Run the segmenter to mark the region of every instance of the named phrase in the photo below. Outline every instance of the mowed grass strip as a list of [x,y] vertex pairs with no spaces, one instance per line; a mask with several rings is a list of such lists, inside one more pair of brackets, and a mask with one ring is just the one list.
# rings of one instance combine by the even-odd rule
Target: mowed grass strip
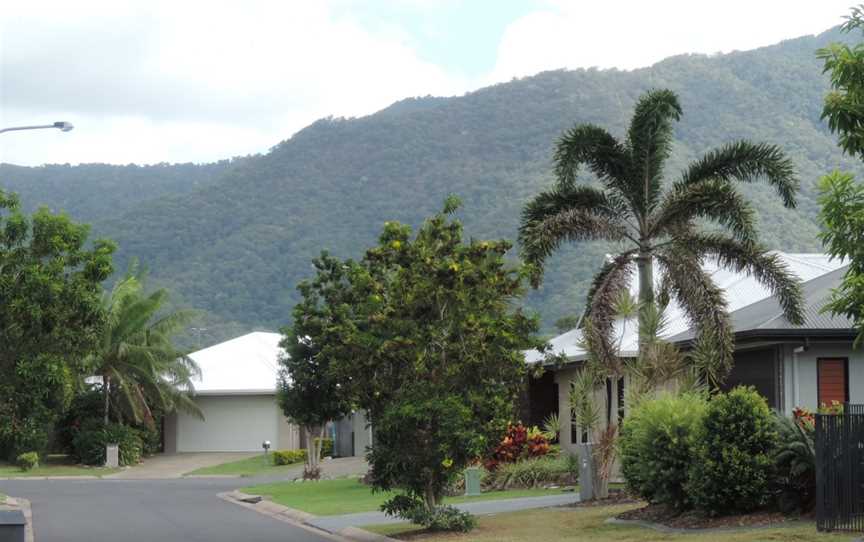
[[244,459],[203,468],[186,473],[184,475],[232,475],[246,477],[259,475],[278,474],[298,469],[298,467],[302,467],[303,463],[301,462],[289,465],[275,466],[273,463],[273,454],[261,454]]
[[[379,511],[381,504],[395,493],[389,492],[373,493],[371,489],[355,478],[325,480],[314,482],[281,482],[248,487],[241,490],[245,493],[265,496],[275,502],[291,508],[298,509],[314,515],[323,516]],[[505,499],[523,497],[535,497],[561,494],[561,490],[539,489],[522,489],[516,490],[487,492],[477,497],[454,497],[445,499],[445,503],[452,504],[464,502]]]
[[699,534],[667,534],[643,527],[605,524],[605,520],[633,507],[633,505],[606,507],[562,508],[541,509],[490,516],[478,516],[478,528],[468,534],[446,533],[430,533],[410,524],[397,524],[364,526],[363,529],[399,539],[434,542],[538,542],[575,541],[608,542],[753,542],[784,541],[807,542],[847,542],[856,538],[849,535],[817,533],[814,523],[785,527]]
[[22,471],[19,466],[5,462],[0,462],[0,478],[72,476],[100,476],[116,472],[120,469],[112,469],[101,467],[93,467],[76,464],[71,459],[66,456],[60,455],[50,455],[40,461],[39,466],[28,471]]

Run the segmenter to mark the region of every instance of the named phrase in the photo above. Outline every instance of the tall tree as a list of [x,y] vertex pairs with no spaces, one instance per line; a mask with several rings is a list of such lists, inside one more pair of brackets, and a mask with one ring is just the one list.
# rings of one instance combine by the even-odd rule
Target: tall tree
[[173,345],[173,337],[187,326],[194,313],[187,310],[165,312],[168,292],[162,288],[146,295],[144,291],[143,274],[135,271],[134,267],[115,286],[112,291],[104,296],[103,305],[106,321],[94,353],[89,356],[87,363],[92,373],[101,376],[104,399],[104,416],[106,425],[113,411],[115,417],[122,420],[124,416],[135,423],[153,424],[153,411],[156,407],[164,412],[179,409],[203,418],[201,411],[191,398],[194,388],[192,378],[200,374],[196,363]]
[[43,208],[29,217],[21,212],[17,196],[0,190],[0,455],[15,455],[19,452],[44,450],[52,424],[71,399],[76,378],[85,372],[82,360],[95,344],[103,321],[99,301],[100,285],[112,272],[113,242],[97,240],[90,249],[86,247],[89,227],[72,222],[66,215],[56,215]]
[[[758,242],[752,207],[736,188],[735,182],[753,182],[762,178],[775,188],[786,207],[794,207],[798,184],[791,161],[776,146],[742,140],[725,145],[696,160],[672,182],[664,182],[664,164],[672,150],[673,124],[683,113],[676,94],[669,90],[651,90],[639,98],[624,141],[619,141],[601,127],[589,124],[576,125],[559,140],[554,154],[556,186],[536,196],[523,210],[520,237],[524,259],[533,266],[533,282],[539,284],[545,259],[565,241],[611,241],[621,248],[598,272],[589,291],[585,314],[587,338],[597,356],[616,370],[620,369],[612,339],[615,300],[628,285],[635,266],[639,283],[639,320],[644,319],[655,303],[655,265],[659,266],[663,296],[675,297],[697,329],[697,342],[715,352],[707,374],[714,382],[723,378],[731,365],[733,343],[723,293],[700,267],[703,259],[714,258],[723,266],[750,273],[777,295],[789,320],[801,322],[801,297],[799,285],[781,260]],[[600,185],[579,182],[579,167],[587,166]],[[698,226],[705,221],[716,228],[709,231]]]
[[313,262],[317,275],[310,281],[303,281],[297,286],[303,299],[293,308],[293,325],[283,331],[284,337],[280,344],[286,354],[280,357],[280,368],[278,399],[286,417],[301,427],[306,437],[307,455],[304,478],[317,479],[320,475],[319,463],[321,452],[321,443],[327,422],[339,419],[351,413],[352,405],[348,387],[342,383],[331,368],[338,361],[332,358],[332,351],[322,351],[322,345],[327,335],[327,328],[339,322],[341,306],[350,301],[351,293],[348,270],[351,264],[343,262],[325,253]]
[[512,416],[525,371],[523,349],[542,346],[534,337],[537,321],[513,305],[522,292],[523,273],[505,263],[504,254],[512,247],[507,241],[463,241],[462,224],[450,216],[458,208],[458,199],[449,198],[443,211],[425,221],[414,237],[410,227],[394,222],[386,223],[377,246],[367,251],[361,262],[350,270],[354,301],[340,306],[340,324],[330,327],[330,336],[324,343],[325,350],[330,350],[344,381],[350,384],[359,405],[366,410],[375,433],[368,455],[374,487],[381,490],[400,489],[407,495],[390,503],[389,510],[405,512],[413,506],[425,509],[425,517],[437,512],[446,488],[470,462],[485,454],[499,440]]
[[[821,238],[829,254],[835,257],[848,259],[849,264],[840,287],[834,290],[826,310],[849,317],[859,332],[855,344],[860,344],[864,338],[864,250],[860,241],[864,235],[864,186],[855,182],[852,175],[835,171],[822,179],[820,183],[820,218],[823,230]],[[816,53],[824,63],[824,71],[830,75],[831,90],[825,98],[822,117],[827,120],[831,130],[839,136],[839,144],[845,153],[864,159],[864,41],[854,44],[834,43]],[[864,6],[854,7],[842,29],[846,33],[856,30],[864,30]]]

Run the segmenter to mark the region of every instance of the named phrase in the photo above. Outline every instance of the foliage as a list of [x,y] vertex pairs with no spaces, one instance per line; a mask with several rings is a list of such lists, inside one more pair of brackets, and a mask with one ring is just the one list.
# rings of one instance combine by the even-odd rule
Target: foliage
[[558,442],[561,430],[561,422],[557,412],[551,412],[543,421],[543,431],[544,435],[550,444]]
[[103,299],[103,308],[107,320],[95,351],[86,360],[92,373],[101,376],[104,400],[103,413],[105,425],[110,421],[112,411],[116,420],[121,423],[125,420],[155,428],[154,411],[169,412],[175,409],[184,410],[203,419],[203,415],[190,396],[194,393],[192,378],[201,374],[194,361],[178,349],[173,342],[173,336],[188,325],[193,315],[191,311],[164,312],[169,293],[162,288],[149,294],[144,294],[144,275],[133,266]]
[[779,506],[785,511],[796,509],[806,513],[815,506],[816,487],[816,476],[814,434],[814,428],[811,421],[812,415],[808,416],[797,410],[792,419],[777,414],[779,445],[774,459],[777,478],[775,482],[779,491]]
[[571,315],[557,319],[554,324],[555,329],[560,333],[564,333],[578,327],[580,321],[580,317]]
[[307,450],[303,449],[297,450],[276,450],[272,452],[272,458],[273,464],[277,466],[288,465],[306,461]]
[[327,438],[321,438],[317,439],[321,457],[333,457],[334,445],[333,439]]
[[75,393],[68,407],[56,423],[54,435],[53,449],[59,453],[74,454],[73,440],[86,420],[100,420],[104,418],[104,403],[101,391],[97,387],[87,386]]
[[647,398],[632,406],[622,425],[619,443],[621,470],[629,491],[652,503],[662,503],[679,510],[687,509],[691,505],[686,488],[689,468],[694,459],[694,438],[702,422],[707,406],[705,397],[698,394],[673,395],[665,393],[653,398]]
[[115,423],[103,425],[101,420],[91,419],[84,422],[73,440],[74,455],[81,463],[89,465],[104,465],[106,460],[106,444],[119,444],[119,462],[121,466],[134,465],[140,462],[143,446],[139,432],[133,428],[125,425]]
[[864,334],[864,252],[859,241],[864,233],[864,186],[854,181],[853,175],[836,171],[820,179],[820,202],[821,206],[820,217],[823,227],[820,237],[828,254],[836,258],[846,259],[849,263],[840,286],[832,290],[830,299],[825,309],[836,315],[843,315],[850,319],[858,332],[855,342],[856,346],[860,345]]
[[426,220],[413,237],[410,227],[394,222],[386,223],[377,246],[369,250],[360,262],[342,262],[349,285],[335,297],[344,301],[331,307],[333,319],[320,341],[322,354],[333,360],[337,378],[346,385],[375,428],[375,438],[368,456],[375,489],[397,488],[424,501],[431,512],[440,501],[444,491],[469,463],[486,453],[500,437],[514,413],[514,406],[526,372],[522,349],[544,346],[533,337],[537,321],[513,306],[523,290],[520,270],[505,263],[504,255],[511,246],[505,241],[463,241],[461,223],[451,217],[458,207],[458,199],[447,198],[443,211]]
[[575,484],[578,480],[578,458],[569,454],[563,454],[557,457],[545,456],[526,459],[521,461],[501,464],[493,471],[489,472],[484,479],[484,484],[496,490],[502,490],[514,487],[527,488],[532,488],[551,483],[562,483]]
[[753,388],[737,387],[728,393],[716,395],[710,402],[697,435],[694,449],[695,457],[690,470],[687,489],[696,507],[709,515],[719,515],[737,512],[749,512],[765,504],[769,497],[769,485],[773,477],[774,459],[778,445],[778,434],[774,415],[761,395]]
[[501,440],[484,463],[485,468],[490,471],[496,470],[500,464],[513,463],[531,458],[542,457],[550,452],[550,446],[548,436],[537,428],[528,428],[520,424],[509,424]]
[[443,531],[468,532],[476,526],[476,520],[472,515],[451,506],[436,506],[430,510],[423,501],[417,498],[398,494],[382,505],[381,509],[389,516],[396,516],[422,526],[431,531]]
[[339,318],[339,312],[351,293],[347,269],[340,261],[324,252],[313,263],[316,273],[314,279],[301,281],[297,288],[303,299],[293,309],[293,327],[283,329],[283,338],[280,344],[286,353],[279,360],[280,366],[278,400],[285,416],[300,426],[306,434],[307,449],[305,477],[314,479],[321,473],[318,465],[322,451],[322,440],[327,422],[341,418],[353,412],[349,389],[332,370],[332,366],[337,360],[329,350],[323,348],[330,325]]
[[16,459],[16,463],[22,471],[29,471],[39,466],[39,454],[36,452],[27,452],[18,455]]
[[93,346],[102,323],[99,301],[100,283],[112,273],[111,257],[115,246],[107,241],[97,240],[91,248],[86,248],[88,227],[71,221],[65,214],[54,214],[43,208],[29,217],[22,213],[16,196],[0,190],[0,362],[0,456],[15,458],[18,454],[31,451],[45,451],[51,426],[69,403],[78,377],[86,372],[81,360]]
[[[624,140],[619,140],[595,124],[577,124],[559,139],[554,154],[556,182],[552,189],[541,192],[524,207],[519,234],[523,257],[533,268],[533,284],[538,287],[546,260],[565,242],[606,241],[620,247],[595,276],[586,300],[584,335],[591,353],[615,375],[621,372],[613,337],[615,302],[628,287],[634,266],[638,270],[641,330],[646,313],[654,304],[654,266],[659,266],[665,295],[678,301],[697,330],[696,344],[711,344],[715,365],[703,368],[713,384],[722,381],[732,364],[733,339],[722,292],[700,265],[705,258],[716,259],[721,265],[750,273],[776,294],[787,318],[794,323],[803,322],[800,285],[778,256],[759,243],[752,206],[735,184],[764,180],[775,189],[786,208],[795,208],[798,185],[793,164],[779,147],[740,139],[710,151],[684,169],[674,182],[667,179],[663,169],[672,152],[673,124],[681,119],[682,109],[677,93],[661,88],[644,93],[637,102]],[[579,180],[579,167],[584,166],[599,180],[600,188]],[[707,231],[704,222],[714,227]]]

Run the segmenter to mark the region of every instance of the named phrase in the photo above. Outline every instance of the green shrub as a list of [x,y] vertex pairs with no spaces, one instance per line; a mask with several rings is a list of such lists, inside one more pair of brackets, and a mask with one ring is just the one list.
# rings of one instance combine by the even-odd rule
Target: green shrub
[[441,531],[468,532],[476,526],[476,520],[470,513],[462,511],[452,506],[437,506],[431,511],[426,508],[420,499],[405,495],[396,495],[381,506],[381,510],[388,515],[397,517],[425,527],[431,531]]
[[694,438],[702,422],[707,406],[705,398],[696,394],[673,395],[666,393],[655,398],[642,401],[633,406],[623,422],[618,443],[621,469],[629,491],[652,503],[663,503],[681,511],[691,505],[685,488],[694,453]]
[[320,439],[315,437],[315,443],[321,442],[321,457],[332,457],[333,455],[334,444],[333,439],[327,438]]
[[50,421],[45,421],[37,415],[20,421],[15,425],[8,424],[4,416],[0,415],[0,441],[5,441],[3,448],[0,452],[4,458],[13,461],[21,454],[33,451],[39,453],[47,451],[51,426]]
[[21,454],[17,456],[16,460],[16,464],[20,467],[22,471],[28,471],[38,467],[39,463],[39,456],[37,452],[27,452]]
[[578,479],[578,459],[574,471],[569,454],[564,454],[558,457],[543,457],[523,460],[513,463],[501,463],[495,471],[486,473],[484,484],[493,489],[505,489],[513,487],[530,488],[549,483],[576,483]]
[[299,449],[297,450],[277,450],[272,452],[273,464],[277,466],[294,464],[306,461],[307,451],[304,449]]
[[103,417],[104,407],[104,398],[100,390],[89,389],[79,393],[73,397],[69,406],[57,422],[55,428],[54,440],[52,449],[58,452],[75,455],[73,440],[84,424],[90,420],[101,421]]
[[106,444],[115,443],[119,445],[119,463],[123,466],[136,464],[140,462],[143,446],[139,432],[134,428],[120,424],[111,424],[104,426],[100,420],[86,420],[73,440],[73,448],[75,457],[82,463],[90,465],[104,465],[106,460],[105,453]]
[[142,443],[142,454],[145,456],[150,456],[162,451],[162,436],[159,430],[155,428],[160,424],[157,418],[156,426],[152,428],[145,426],[140,426],[135,428],[138,433]]
[[696,438],[694,461],[691,467],[687,486],[695,506],[709,515],[719,515],[737,512],[750,512],[765,504],[769,497],[769,485],[773,477],[774,458],[778,447],[778,434],[774,416],[763,397],[751,387],[739,387],[726,394],[720,394],[710,401]]

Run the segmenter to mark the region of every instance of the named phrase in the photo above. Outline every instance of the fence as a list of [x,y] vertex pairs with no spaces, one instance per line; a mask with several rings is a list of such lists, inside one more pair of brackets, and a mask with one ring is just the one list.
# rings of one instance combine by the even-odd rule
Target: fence
[[864,532],[864,405],[854,405],[846,404],[842,414],[817,414],[815,421],[816,491],[817,530],[822,531],[835,531]]

